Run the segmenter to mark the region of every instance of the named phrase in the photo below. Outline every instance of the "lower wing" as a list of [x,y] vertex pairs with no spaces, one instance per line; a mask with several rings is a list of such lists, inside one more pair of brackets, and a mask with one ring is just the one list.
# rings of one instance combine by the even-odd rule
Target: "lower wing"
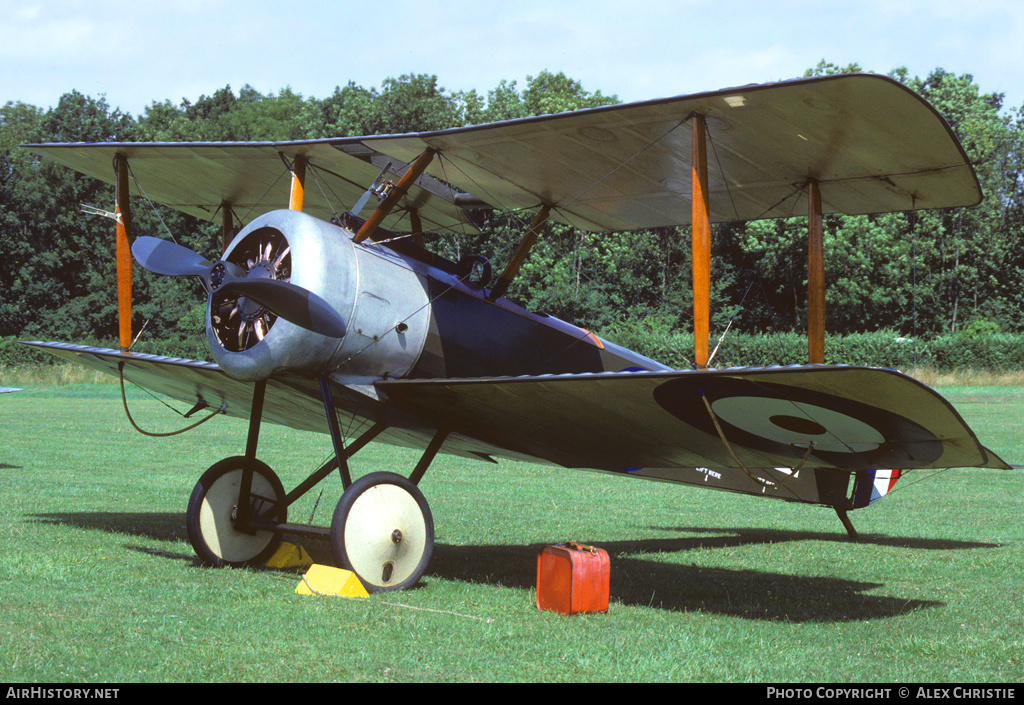
[[376,384],[392,407],[430,418],[454,431],[500,447],[569,467],[618,470],[632,468],[828,468],[858,471],[893,468],[1010,467],[980,443],[974,433],[946,400],[923,384],[894,370],[857,367],[810,366],[699,371],[649,372],[455,380],[395,380]]
[[[811,366],[690,371],[581,374],[528,377],[380,381],[374,398],[346,388],[342,378],[332,378],[339,391],[334,402],[364,425],[384,422],[389,427],[379,440],[403,446],[424,448],[438,429],[448,433],[441,451],[471,457],[501,457],[539,461],[568,467],[607,470],[672,481],[695,469],[790,469],[864,471],[893,468],[1011,467],[984,446],[949,403],[930,388],[894,370],[856,367]],[[29,343],[53,354],[124,378],[140,386],[196,406],[246,418],[250,412],[253,384],[232,379],[215,364],[59,343]],[[324,410],[317,380],[277,374],[268,381],[263,419],[298,429],[325,432]]]

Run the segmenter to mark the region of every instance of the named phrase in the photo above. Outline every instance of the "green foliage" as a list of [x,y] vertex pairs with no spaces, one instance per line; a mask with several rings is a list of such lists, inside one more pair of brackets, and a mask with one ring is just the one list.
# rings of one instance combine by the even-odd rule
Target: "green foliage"
[[860,73],[864,70],[857,63],[851,63],[845,67],[841,67],[835,64],[822,59],[814,69],[809,69],[804,73],[804,77],[809,77],[826,76],[840,74]]
[[590,93],[584,90],[581,83],[567,77],[562,73],[554,74],[543,70],[537,77],[528,77],[528,86],[522,95],[522,102],[526,115],[545,115],[617,103],[618,99],[614,96],[605,96],[598,91]]
[[[1024,370],[1024,333],[945,334],[932,338],[907,338],[894,331],[877,331],[825,337],[825,363],[902,369],[928,368],[940,372],[972,370],[998,372]],[[712,335],[711,348],[719,347],[710,364],[715,368],[806,364],[808,357],[808,342],[805,334],[793,332],[769,333],[743,333],[729,332],[724,337]],[[637,322],[620,323],[599,331],[604,337],[675,368],[692,368],[693,334],[687,330],[679,331],[654,315]]]

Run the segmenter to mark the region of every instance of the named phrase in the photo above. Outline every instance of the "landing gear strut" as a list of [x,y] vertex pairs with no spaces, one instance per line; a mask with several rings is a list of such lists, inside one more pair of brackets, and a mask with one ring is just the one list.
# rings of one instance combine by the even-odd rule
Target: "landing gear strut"
[[[283,534],[330,540],[337,564],[355,573],[369,592],[406,589],[416,584],[429,565],[434,543],[434,523],[427,501],[416,484],[445,440],[446,433],[437,433],[409,478],[389,472],[372,472],[352,482],[347,460],[388,427],[383,422],[375,425],[345,447],[339,431],[329,381],[322,377],[320,383],[335,455],[287,495],[275,472],[255,457],[266,383],[256,383],[245,456],[228,458],[215,464],[200,478],[191,497],[186,515],[189,539],[201,560],[212,566],[253,566],[262,564],[275,552]],[[335,511],[330,529],[286,523],[287,507],[337,469],[345,489]]]

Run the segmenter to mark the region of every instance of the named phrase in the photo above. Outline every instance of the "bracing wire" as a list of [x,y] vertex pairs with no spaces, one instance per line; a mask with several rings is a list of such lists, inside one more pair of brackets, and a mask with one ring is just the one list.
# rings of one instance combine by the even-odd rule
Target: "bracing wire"
[[135,174],[131,166],[130,160],[124,160],[128,167],[129,173],[140,194],[146,201],[166,232],[173,242],[177,244],[177,240],[163,219],[158,210],[155,203],[149,198]]
[[621,162],[578,194],[558,208],[560,212],[592,190],[654,146],[666,138],[690,119],[688,117],[673,125],[660,136],[654,139],[638,150],[631,156]]
[[732,191],[730,187],[729,181],[725,176],[725,171],[718,153],[717,144],[714,138],[714,130],[708,129],[706,134],[709,141],[710,141],[715,158],[718,165],[719,172],[722,176],[722,180],[725,185],[733,211],[735,217],[739,221],[739,214]]
[[168,437],[182,434],[199,426],[225,411],[225,405],[213,410],[209,414],[198,421],[181,429],[169,432],[153,432],[142,429],[137,423],[132,416],[128,406],[124,383],[123,363],[119,363],[119,372],[120,388],[124,411],[130,423],[135,430],[144,435],[151,437]]
[[[560,204],[550,204],[554,214],[564,213],[570,205],[577,201],[647,151],[666,138],[686,122],[688,117],[674,124],[659,136],[653,139],[593,182],[570,199]],[[565,352],[569,347],[588,338],[590,334],[583,330],[580,337],[571,342],[565,349],[555,354],[551,359]],[[493,197],[485,188],[453,163],[455,167],[475,185],[480,187],[480,192]],[[517,216],[523,226],[526,222]],[[507,212],[514,214],[514,209]],[[584,277],[591,278],[583,272]],[[494,199],[497,203],[501,199]]]

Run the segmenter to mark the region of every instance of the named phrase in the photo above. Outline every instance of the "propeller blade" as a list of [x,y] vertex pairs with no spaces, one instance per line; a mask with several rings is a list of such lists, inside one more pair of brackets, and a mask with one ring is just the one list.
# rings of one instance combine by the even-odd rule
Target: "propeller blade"
[[266,307],[280,317],[308,330],[330,337],[341,338],[346,334],[346,324],[340,315],[321,297],[303,288],[284,281],[262,277],[246,277],[244,271],[236,264],[224,260],[214,264],[188,248],[160,238],[143,236],[136,239],[132,246],[132,254],[142,267],[159,274],[177,276],[195,275],[209,280],[213,290],[247,297]]
[[143,236],[136,239],[132,246],[132,254],[142,267],[155,273],[174,276],[196,275],[205,278],[209,275],[212,263],[190,249],[167,240],[147,236]]
[[322,298],[308,290],[288,282],[265,278],[243,278],[226,271],[220,271],[219,262],[211,278],[216,292],[233,293],[250,298],[274,312],[278,316],[294,324],[325,336],[336,338],[344,337],[347,329],[344,319]]

